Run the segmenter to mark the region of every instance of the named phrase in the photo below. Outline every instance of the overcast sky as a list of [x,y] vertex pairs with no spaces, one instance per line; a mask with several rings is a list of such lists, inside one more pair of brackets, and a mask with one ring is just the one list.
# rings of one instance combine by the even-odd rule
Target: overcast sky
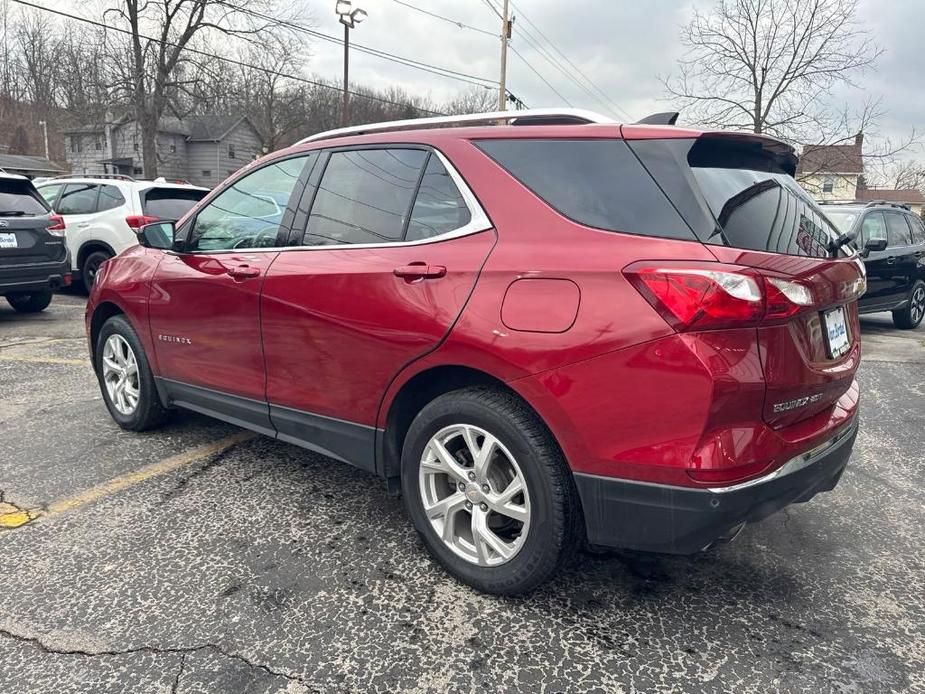
[[[523,30],[538,36],[528,19],[633,119],[670,107],[658,78],[674,71],[681,49],[678,44],[679,29],[686,22],[694,5],[710,6],[707,0],[538,0],[514,0],[516,22],[512,44],[572,105],[604,112],[606,107],[580,90],[532,48]],[[922,47],[925,10],[924,0],[861,0],[861,17],[885,51],[875,70],[859,77],[860,89],[840,91],[837,101],[860,106],[868,96],[882,96],[887,115],[880,123],[881,134],[897,138],[914,128],[925,133],[925,51]],[[369,17],[351,36],[355,42],[462,72],[498,79],[500,40],[423,14],[391,0],[354,0],[354,4],[368,11]],[[434,76],[356,52],[351,56],[352,80],[374,86],[398,83],[410,90],[443,99],[469,86],[448,78]],[[432,12],[497,34],[501,23],[484,0],[401,0]],[[564,102],[515,55],[509,57],[509,89],[531,107],[562,106]],[[341,73],[342,48],[318,41],[312,45],[311,71],[334,78]],[[304,3],[317,30],[340,35],[333,0],[295,0]],[[614,115],[622,120],[627,116],[618,110]]]

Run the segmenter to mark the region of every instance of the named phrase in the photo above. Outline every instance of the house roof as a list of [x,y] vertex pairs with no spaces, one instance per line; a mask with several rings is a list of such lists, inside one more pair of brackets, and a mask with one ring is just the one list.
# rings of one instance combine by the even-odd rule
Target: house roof
[[808,145],[804,147],[797,169],[797,174],[816,174],[827,173],[850,174],[862,174],[864,170],[863,164],[862,147],[860,143],[841,145]]
[[246,120],[246,116],[222,115],[208,115],[204,116],[188,116],[185,121],[189,128],[189,140],[194,141],[216,141],[221,139],[241,122]]
[[0,168],[9,171],[23,171],[49,173],[61,173],[66,170],[46,158],[31,156],[4,154],[0,154]]
[[883,200],[888,202],[914,204],[922,205],[925,204],[925,195],[920,191],[916,189],[885,189],[871,188],[865,189],[859,188],[856,193],[856,199],[860,202],[866,202]]

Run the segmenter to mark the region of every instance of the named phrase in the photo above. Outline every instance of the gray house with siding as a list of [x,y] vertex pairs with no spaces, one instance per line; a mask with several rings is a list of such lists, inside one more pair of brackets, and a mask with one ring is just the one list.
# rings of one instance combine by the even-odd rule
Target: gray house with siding
[[[262,154],[261,139],[247,117],[237,116],[209,115],[162,119],[157,135],[158,175],[168,178],[185,179],[197,185],[213,187],[243,166]],[[102,123],[88,125],[66,131],[66,156],[73,174],[121,174],[131,176],[141,176],[144,165],[141,143],[141,132],[137,122],[128,115],[115,118],[108,118]]]

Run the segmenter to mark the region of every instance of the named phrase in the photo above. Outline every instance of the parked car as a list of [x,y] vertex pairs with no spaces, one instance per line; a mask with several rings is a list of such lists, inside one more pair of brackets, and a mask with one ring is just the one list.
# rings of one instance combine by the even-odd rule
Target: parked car
[[0,177],[0,292],[15,310],[25,313],[41,312],[50,304],[55,290],[70,283],[69,264],[64,236],[65,224],[61,217],[53,213],[28,179],[22,176],[2,173]]
[[742,526],[837,485],[857,435],[859,340],[857,298],[865,290],[861,262],[793,178],[797,160],[790,146],[762,135],[705,132],[666,125],[619,125],[588,112],[542,110],[363,126],[320,134],[259,160],[224,183],[177,224],[151,224],[139,229],[140,244],[104,265],[88,302],[86,326],[98,380],[110,414],[126,430],[159,427],[173,406],[205,413],[379,474],[403,499],[428,551],[454,576],[481,590],[502,594],[524,593],[549,578],[579,544],[690,554],[735,535]]
[[153,181],[137,180],[121,175],[93,175],[76,177],[60,177],[47,181],[38,187],[39,192],[58,214],[63,216],[67,225],[67,243],[72,259],[72,275],[89,289],[92,285],[101,264],[138,242],[135,233],[144,224],[162,220],[172,221],[180,218],[208,192],[207,188],[197,187],[184,182],[170,183],[163,178]]
[[859,301],[860,314],[891,310],[895,326],[902,329],[913,329],[919,326],[925,316],[925,226],[921,217],[915,214],[905,205],[886,202],[871,202],[866,204],[849,204],[827,205],[823,208],[829,218],[841,232],[852,236],[861,252],[867,272],[867,292]]

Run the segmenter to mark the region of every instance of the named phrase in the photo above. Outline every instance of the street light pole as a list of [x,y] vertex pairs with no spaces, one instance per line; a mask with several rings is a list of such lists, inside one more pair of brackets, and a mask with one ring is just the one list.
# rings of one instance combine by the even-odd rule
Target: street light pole
[[498,111],[506,111],[507,97],[506,83],[507,77],[507,62],[508,42],[511,37],[511,24],[508,18],[509,14],[509,0],[504,0],[503,5],[501,41],[501,52],[500,85]]
[[341,116],[341,123],[345,128],[349,123],[349,42],[350,30],[360,23],[368,16],[366,11],[359,8],[353,8],[351,0],[337,0],[335,10],[340,22],[344,25],[344,66],[343,89],[343,100]]
[[47,122],[44,120],[38,121],[40,126],[41,125],[43,129],[45,159],[50,161],[48,139]]

